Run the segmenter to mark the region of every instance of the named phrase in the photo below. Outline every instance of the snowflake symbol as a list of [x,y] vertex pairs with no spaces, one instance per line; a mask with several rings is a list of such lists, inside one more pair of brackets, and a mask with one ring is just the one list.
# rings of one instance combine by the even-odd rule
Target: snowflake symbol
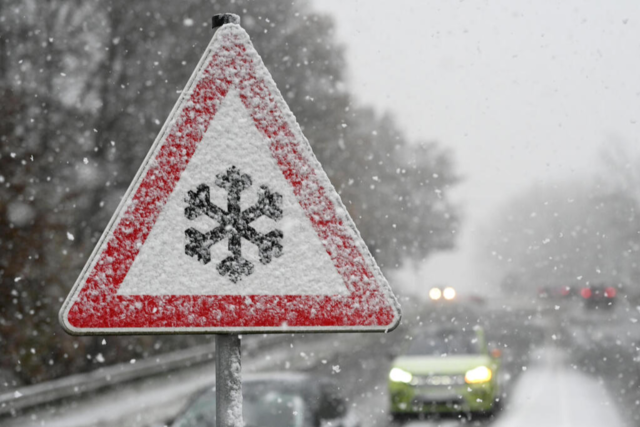
[[266,186],[261,186],[258,192],[258,203],[242,212],[240,206],[240,193],[252,185],[251,176],[242,173],[233,165],[225,173],[217,174],[215,184],[227,191],[227,212],[210,202],[210,186],[201,183],[195,191],[189,191],[185,201],[189,204],[185,209],[185,215],[190,221],[204,214],[219,223],[217,227],[205,234],[191,227],[185,231],[186,238],[185,253],[196,258],[204,264],[211,262],[210,247],[228,236],[228,248],[232,255],[226,258],[216,266],[218,271],[223,277],[228,274],[231,281],[235,283],[241,279],[243,274],[247,276],[252,274],[254,267],[251,262],[242,257],[241,244],[243,238],[257,246],[259,250],[260,261],[263,265],[270,263],[273,257],[282,256],[282,231],[277,229],[263,235],[248,225],[263,215],[277,222],[282,217],[282,196],[269,190]]

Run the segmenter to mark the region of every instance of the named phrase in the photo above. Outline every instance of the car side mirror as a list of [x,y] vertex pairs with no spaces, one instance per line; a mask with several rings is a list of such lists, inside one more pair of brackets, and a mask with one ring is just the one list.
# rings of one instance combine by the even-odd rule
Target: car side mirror
[[502,351],[498,348],[493,348],[490,353],[492,358],[497,359],[501,358],[502,354]]

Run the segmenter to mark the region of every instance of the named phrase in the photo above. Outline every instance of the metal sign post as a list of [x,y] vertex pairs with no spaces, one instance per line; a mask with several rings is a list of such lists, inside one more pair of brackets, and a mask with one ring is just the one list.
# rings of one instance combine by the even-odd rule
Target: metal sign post
[[215,340],[216,346],[216,427],[242,427],[242,395],[241,372],[241,341],[239,335],[235,334],[229,334],[227,335],[217,335]]
[[[216,351],[215,363],[216,367],[216,427],[242,427],[242,393],[241,370],[241,341],[238,334],[228,334],[224,335],[216,335],[215,341]],[[240,24],[240,17],[234,14],[216,14],[212,18],[212,27],[214,31],[223,25],[229,23]]]

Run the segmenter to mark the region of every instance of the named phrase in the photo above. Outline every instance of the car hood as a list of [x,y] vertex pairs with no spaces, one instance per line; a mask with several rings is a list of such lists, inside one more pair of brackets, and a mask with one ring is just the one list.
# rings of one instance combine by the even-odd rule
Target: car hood
[[493,365],[491,357],[487,355],[452,355],[447,357],[435,356],[404,356],[397,358],[393,361],[392,367],[396,367],[414,374],[422,375],[437,374],[464,374],[466,371],[482,365],[489,367]]

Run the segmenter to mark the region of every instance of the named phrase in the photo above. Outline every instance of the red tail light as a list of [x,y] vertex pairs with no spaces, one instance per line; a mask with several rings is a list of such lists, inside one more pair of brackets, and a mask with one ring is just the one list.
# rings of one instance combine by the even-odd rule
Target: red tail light
[[613,287],[607,287],[605,290],[605,296],[608,298],[614,298],[616,295],[616,289]]
[[587,299],[591,297],[592,293],[591,289],[587,288],[583,288],[580,293],[583,298]]

